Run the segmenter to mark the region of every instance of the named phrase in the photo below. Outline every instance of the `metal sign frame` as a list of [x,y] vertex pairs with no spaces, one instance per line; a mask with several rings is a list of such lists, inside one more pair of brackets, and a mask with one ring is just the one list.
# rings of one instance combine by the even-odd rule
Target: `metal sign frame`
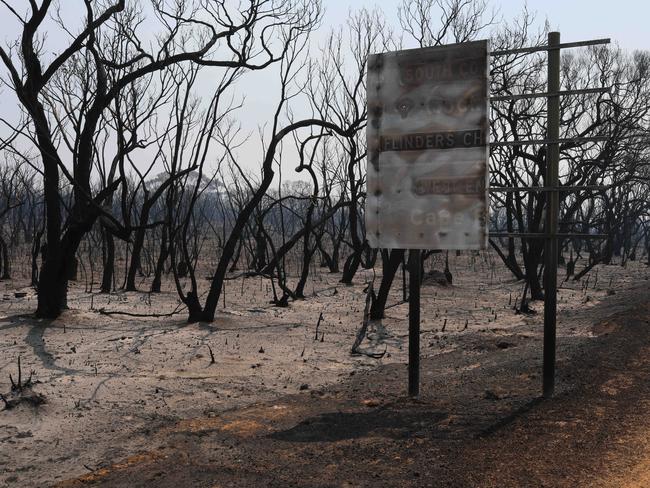
[[[543,233],[490,233],[488,237],[519,237],[523,239],[545,239],[544,262],[544,307],[543,378],[542,393],[544,397],[552,397],[555,386],[556,350],[558,240],[567,237],[576,237],[600,239],[608,236],[589,234],[562,234],[558,232],[560,192],[602,189],[607,187],[559,187],[559,156],[560,144],[567,142],[576,144],[609,140],[607,137],[560,138],[560,97],[581,94],[610,92],[610,87],[560,91],[560,49],[609,44],[611,39],[600,39],[561,44],[559,32],[549,32],[547,45],[490,52],[491,56],[532,53],[546,51],[548,55],[547,73],[548,84],[546,93],[527,93],[514,95],[490,97],[489,101],[502,101],[535,98],[547,98],[547,133],[545,139],[495,142],[485,146],[489,155],[489,146],[547,145],[547,160],[544,187],[512,188],[504,187],[488,189],[489,192],[547,192],[545,229]],[[420,325],[421,249],[414,248],[409,253],[409,348],[408,389],[409,395],[417,397],[419,393]],[[378,152],[373,150],[374,141],[369,138],[368,156],[370,164],[376,164]],[[369,128],[373,123],[373,107],[369,107]]]
[[[597,239],[607,237],[603,235],[583,234],[559,234],[558,227],[560,198],[559,192],[602,189],[606,187],[560,187],[559,170],[560,143],[582,143],[607,141],[609,137],[590,137],[560,138],[560,97],[591,93],[609,93],[612,87],[595,88],[561,91],[560,70],[561,49],[610,44],[610,38],[560,44],[561,36],[559,32],[549,32],[546,46],[497,51],[493,52],[493,57],[512,54],[526,54],[543,51],[548,52],[547,69],[547,92],[494,97],[492,101],[514,100],[528,98],[547,98],[547,130],[546,139],[540,140],[508,141],[493,143],[492,146],[505,146],[538,144],[547,146],[547,160],[544,187],[494,189],[491,191],[540,191],[547,192],[545,230],[540,234],[520,233],[508,234],[508,237],[519,237],[529,239],[541,238],[545,240],[544,257],[544,327],[543,350],[543,376],[542,395],[549,398],[553,395],[555,387],[556,353],[558,243],[559,239],[566,237],[576,237]],[[489,237],[500,237],[503,233],[491,233]]]

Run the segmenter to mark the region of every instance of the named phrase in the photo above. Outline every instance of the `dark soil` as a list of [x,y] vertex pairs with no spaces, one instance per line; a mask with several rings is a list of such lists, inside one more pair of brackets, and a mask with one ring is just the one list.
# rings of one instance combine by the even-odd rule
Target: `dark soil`
[[[593,324],[593,337],[563,336],[558,342],[557,386],[554,398],[541,400],[541,329],[500,338],[493,330],[470,335],[450,352],[422,360],[421,399],[413,400],[406,398],[406,365],[386,363],[375,370],[355,373],[345,381],[324,389],[301,388],[301,392],[270,402],[165,425],[153,434],[161,448],[145,452],[57,486],[164,487],[446,487],[515,487],[644,486],[644,479],[648,480],[650,416],[650,307],[647,288],[637,287],[610,297],[596,306],[603,319]],[[442,334],[422,348],[443,348],[446,340]]]

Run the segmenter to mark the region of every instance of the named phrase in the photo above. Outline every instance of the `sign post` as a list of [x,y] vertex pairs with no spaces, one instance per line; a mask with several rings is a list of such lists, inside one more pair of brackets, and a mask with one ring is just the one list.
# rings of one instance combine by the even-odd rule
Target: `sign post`
[[416,397],[419,395],[420,333],[420,298],[421,278],[420,274],[421,266],[421,250],[411,250],[409,254],[409,339],[408,388],[409,396]]
[[[555,384],[558,238],[569,237],[600,239],[608,236],[599,234],[559,233],[559,151],[561,143],[581,144],[608,141],[608,136],[560,137],[560,97],[596,93],[609,93],[610,87],[560,90],[560,49],[609,44],[611,39],[599,39],[561,44],[559,32],[550,32],[547,46],[523,47],[490,52],[488,42],[482,41],[374,55],[369,57],[367,86],[369,119],[367,132],[368,154],[366,213],[367,238],[372,247],[410,249],[409,350],[409,394],[416,397],[419,392],[419,361],[421,249],[485,249],[487,245],[488,172],[488,103],[547,97],[547,139],[508,140],[496,142],[492,146],[546,145],[547,153],[544,187],[501,187],[491,191],[546,192],[545,233],[509,232],[493,232],[490,237],[515,237],[545,240],[543,396],[552,396]],[[537,53],[548,51],[548,89],[546,93],[523,93],[489,97],[488,89],[489,57]],[[605,186],[563,186],[561,191],[605,190]]]
[[547,131],[547,138],[550,142],[547,146],[547,159],[545,179],[545,185],[551,189],[547,194],[546,210],[546,231],[547,237],[545,245],[544,322],[543,381],[543,397],[551,397],[554,390],[556,350],[557,283],[558,249],[557,233],[558,229],[559,203],[559,149],[560,103],[560,32],[549,32],[548,37],[548,68]]
[[[564,49],[609,44],[611,39],[598,39],[560,44],[560,32],[549,32],[547,46],[524,47],[491,52],[492,56],[503,56],[536,53],[543,51],[548,52],[547,79],[547,93],[521,93],[491,97],[491,101],[496,102],[540,98],[547,98],[547,130],[546,139],[509,140],[492,143],[493,146],[546,145],[545,187],[528,187],[496,188],[491,191],[507,191],[544,192],[546,196],[545,209],[546,213],[544,233],[509,232],[505,233],[499,232],[491,233],[490,237],[516,237],[545,240],[544,259],[544,338],[543,365],[543,396],[548,398],[553,395],[555,383],[556,349],[558,241],[559,238],[603,239],[608,236],[599,234],[558,233],[559,211],[559,166],[560,144],[567,143],[574,145],[607,141],[609,136],[577,136],[560,138],[560,97],[589,94],[604,94],[610,92],[611,87],[573,89],[562,91],[560,81],[560,50]],[[607,186],[562,186],[562,192],[605,190]]]
[[489,45],[487,40],[466,43],[378,54],[369,57],[367,85],[368,99],[368,124],[367,133],[368,151],[366,217],[367,238],[373,248],[410,249],[409,264],[409,394],[416,397],[419,392],[419,362],[421,249],[460,250],[487,248],[488,172]]

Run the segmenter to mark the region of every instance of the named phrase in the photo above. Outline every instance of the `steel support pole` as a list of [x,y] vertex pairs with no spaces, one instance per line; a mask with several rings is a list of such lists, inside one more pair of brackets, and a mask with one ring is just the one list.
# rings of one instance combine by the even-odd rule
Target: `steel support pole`
[[408,392],[410,397],[417,397],[419,393],[420,359],[420,296],[421,278],[420,274],[421,266],[421,251],[412,249],[409,253],[409,337]]
[[402,285],[403,297],[403,301],[407,301],[408,297],[407,290],[406,269],[406,252],[404,249],[402,257],[402,262],[401,266],[402,270]]
[[[545,186],[554,189],[547,193],[545,230],[547,237],[545,245],[544,316],[543,384],[543,394],[545,398],[553,395],[555,383],[556,341],[557,292],[558,239],[559,195],[557,189],[559,185],[559,143],[551,142],[547,146]],[[560,98],[558,93],[560,89],[560,32],[549,32],[548,37],[548,91],[549,95],[547,100],[547,140],[554,141],[559,140],[560,117]]]

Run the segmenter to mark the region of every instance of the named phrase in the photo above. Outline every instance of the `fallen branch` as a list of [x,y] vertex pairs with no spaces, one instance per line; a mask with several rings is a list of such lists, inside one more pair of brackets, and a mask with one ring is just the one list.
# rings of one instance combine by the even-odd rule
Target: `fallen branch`
[[387,310],[394,307],[405,304],[409,303],[408,302],[408,300],[404,300],[406,301],[400,301],[393,304],[389,305],[385,307],[385,310]]
[[366,299],[364,312],[362,325],[358,332],[354,343],[352,346],[352,354],[363,354],[359,351],[359,347],[366,335],[367,329],[369,324],[370,316],[370,311],[371,305],[375,298],[373,282],[369,282],[366,288]]
[[180,313],[185,306],[184,304],[178,306],[175,310],[169,313],[158,314],[156,313],[144,314],[134,313],[122,311],[111,311],[101,308],[96,310],[99,314],[108,316],[115,315],[120,315],[132,317],[145,318],[159,318],[170,317]]
[[381,353],[374,353],[365,351],[359,348],[359,347],[366,335],[370,319],[370,310],[372,304],[376,298],[374,291],[374,282],[369,282],[366,288],[367,292],[362,325],[358,332],[354,343],[352,347],[352,354],[358,354],[367,356],[376,359],[382,358],[387,353],[387,346],[385,346],[385,350]]
[[323,318],[323,314],[321,311],[316,325],[315,336],[314,340],[318,340],[318,335],[319,327]]

